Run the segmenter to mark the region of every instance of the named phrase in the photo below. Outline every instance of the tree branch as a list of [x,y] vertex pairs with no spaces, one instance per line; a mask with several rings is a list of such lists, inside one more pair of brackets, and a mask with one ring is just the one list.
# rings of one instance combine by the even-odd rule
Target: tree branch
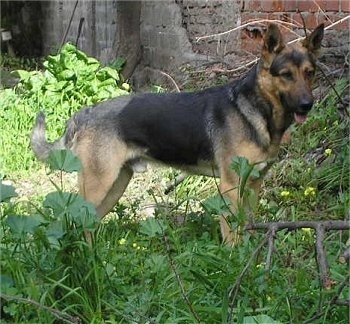
[[50,313],[58,319],[65,323],[74,324],[78,324],[82,323],[80,319],[76,317],[71,316],[54,308],[43,305],[36,301],[28,298],[19,297],[17,296],[13,296],[2,293],[0,293],[0,298],[2,298],[6,300],[13,300],[19,302],[24,302],[32,305],[36,307],[47,311]]
[[321,284],[327,290],[331,289],[334,282],[331,280],[329,266],[327,261],[325,249],[324,250],[325,231],[332,230],[350,230],[350,222],[346,221],[297,221],[295,222],[282,222],[262,223],[250,224],[245,227],[245,230],[256,230],[263,229],[268,231],[266,235],[268,243],[268,249],[266,261],[266,269],[270,269],[271,265],[274,248],[274,243],[276,232],[284,229],[295,230],[302,228],[313,228],[316,232],[316,241],[315,245],[316,249],[316,259],[319,271]]

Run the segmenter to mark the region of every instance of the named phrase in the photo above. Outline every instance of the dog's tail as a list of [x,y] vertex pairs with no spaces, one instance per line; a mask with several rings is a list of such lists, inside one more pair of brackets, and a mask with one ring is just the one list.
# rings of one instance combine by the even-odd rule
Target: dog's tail
[[32,131],[31,136],[31,146],[37,158],[42,161],[46,161],[50,153],[54,150],[65,149],[64,136],[55,142],[51,143],[46,140],[45,132],[46,124],[45,120],[45,116],[43,112],[39,112],[36,118],[35,124]]

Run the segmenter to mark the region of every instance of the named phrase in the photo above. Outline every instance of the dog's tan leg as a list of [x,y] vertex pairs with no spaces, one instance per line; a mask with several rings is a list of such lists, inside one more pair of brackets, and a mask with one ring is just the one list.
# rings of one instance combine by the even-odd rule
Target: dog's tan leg
[[[127,148],[125,144],[117,139],[110,139],[109,143],[105,138],[96,137],[95,133],[85,133],[76,146],[75,151],[79,157],[82,164],[82,171],[79,175],[79,186],[80,194],[87,200],[94,204],[97,210],[98,215],[102,218],[107,213],[111,210],[124,191],[132,175],[132,171],[127,167],[124,166],[127,156]],[[116,189],[119,184],[120,188]]]
[[117,178],[101,203],[96,208],[98,214],[102,217],[112,210],[117,203],[120,198],[123,194],[131,178],[132,178],[133,172],[131,168],[125,166],[121,168],[121,169]]
[[232,246],[236,244],[238,240],[237,231],[233,231],[227,217],[237,213],[239,204],[239,190],[238,188],[239,184],[239,180],[237,175],[227,167],[220,171],[221,176],[220,191],[224,198],[228,198],[230,206],[231,213],[229,213],[220,217],[220,227],[223,240],[228,246]]

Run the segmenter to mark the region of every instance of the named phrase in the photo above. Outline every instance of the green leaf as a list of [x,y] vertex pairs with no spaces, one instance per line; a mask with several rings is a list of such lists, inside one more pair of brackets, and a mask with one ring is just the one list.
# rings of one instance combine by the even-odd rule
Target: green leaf
[[59,219],[63,219],[63,215],[64,216],[68,217],[68,220],[73,221],[78,225],[86,229],[94,229],[97,223],[97,219],[96,210],[92,203],[88,202],[84,198],[77,194],[64,192],[52,192],[47,195],[43,203],[44,207],[52,209],[54,215]]
[[4,184],[3,183],[0,179],[0,202],[6,201],[10,199],[11,198],[16,197],[19,195],[15,192],[15,188],[13,186]]
[[154,237],[165,232],[166,226],[163,221],[153,218],[148,218],[140,223],[140,231],[141,233],[150,237]]
[[109,64],[111,67],[119,72],[121,71],[125,64],[126,63],[126,59],[121,57],[118,57]]
[[21,235],[22,234],[29,233],[33,234],[37,228],[39,226],[45,222],[44,218],[40,215],[36,214],[34,215],[27,216],[19,215],[9,215],[6,220],[5,222],[10,228],[13,233]]
[[251,316],[247,316],[243,318],[243,324],[280,324],[283,322],[275,321],[274,319],[267,315],[262,314],[262,315]]
[[101,69],[100,69],[97,74],[98,76],[102,75],[106,77],[110,77],[117,81],[121,80],[120,79],[118,72],[114,69],[109,67],[105,67]]
[[16,71],[18,74],[22,82],[23,81],[28,81],[29,77],[30,79],[31,74],[30,72],[23,70],[16,70]]
[[225,202],[224,198],[220,195],[216,195],[214,196],[209,198],[205,200],[202,204],[205,210],[210,214],[217,215],[221,215],[229,211],[229,202],[227,201]]
[[248,180],[250,176],[251,177],[258,178],[260,175],[259,171],[251,164],[249,162],[246,158],[242,157],[236,157],[232,160],[231,169],[234,170],[239,177],[240,179],[240,195],[242,196]]
[[78,171],[80,171],[82,167],[81,163],[78,157],[73,154],[70,150],[66,150],[65,149],[61,150],[55,150],[51,152],[47,161],[49,166],[50,166],[51,170],[59,170],[64,171],[70,173]]
[[91,68],[95,70],[96,71],[100,66],[100,65],[99,61],[94,58],[90,57],[87,58],[87,63],[90,67]]
[[66,232],[64,230],[62,221],[57,220],[57,221],[52,222],[47,226],[46,231],[46,236],[51,245],[58,247],[59,247],[59,239],[63,237]]
[[63,70],[60,74],[59,72],[58,78],[61,80],[70,80],[74,78],[75,76],[75,72],[71,70],[67,69]]

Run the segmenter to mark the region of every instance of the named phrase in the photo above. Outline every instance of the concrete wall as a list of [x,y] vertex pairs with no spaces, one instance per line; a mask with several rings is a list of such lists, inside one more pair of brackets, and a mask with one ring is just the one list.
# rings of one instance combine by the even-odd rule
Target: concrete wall
[[[349,0],[337,0],[317,1],[317,5],[313,1],[287,0],[272,1],[242,0],[238,1],[228,0],[168,0],[154,1],[144,0],[142,4],[140,28],[143,51],[143,65],[153,68],[172,72],[185,63],[193,65],[216,61],[223,62],[228,66],[232,62],[237,65],[241,60],[231,60],[232,55],[240,53],[242,60],[249,54],[256,55],[259,51],[264,26],[260,24],[253,24],[239,31],[197,42],[197,37],[226,31],[256,19],[276,19],[292,22],[299,26],[295,32],[303,33],[302,22],[298,9],[305,19],[307,27],[311,29],[324,20],[327,25],[350,14]],[[81,35],[78,42],[79,48],[105,62],[113,57],[112,51],[116,29],[118,24],[116,20],[116,0],[100,0],[96,1],[79,0],[66,40],[75,43],[78,33],[79,20],[84,17],[84,22]],[[55,53],[59,48],[73,12],[76,0],[42,1],[42,14],[41,28],[43,36],[43,48],[45,54]],[[349,51],[349,19],[341,24],[336,25],[331,31],[327,31],[324,43],[329,59],[337,59],[342,60]]]
[[111,51],[114,40],[116,28],[116,1],[106,0],[91,1],[89,0],[79,0],[74,13],[74,9],[76,4],[76,0],[62,0],[58,1],[42,1],[42,7],[43,17],[41,21],[41,26],[43,33],[43,48],[44,54],[56,53],[60,46],[67,30],[69,23],[72,17],[72,21],[65,41],[69,41],[75,44],[77,39],[80,20],[84,19],[80,36],[77,44],[80,49],[92,56],[97,57],[103,61],[106,61]]

